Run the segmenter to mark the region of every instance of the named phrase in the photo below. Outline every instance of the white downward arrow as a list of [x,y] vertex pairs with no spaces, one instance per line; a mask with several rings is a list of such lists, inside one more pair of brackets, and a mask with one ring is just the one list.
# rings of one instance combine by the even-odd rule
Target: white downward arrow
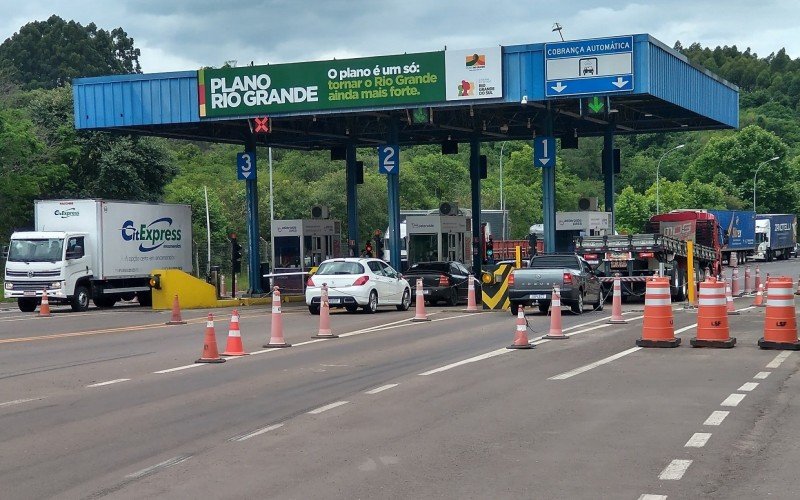
[[249,178],[249,175],[252,173],[249,171],[243,171],[242,174],[245,178]]
[[618,77],[616,81],[612,82],[612,84],[619,88],[621,88],[625,86],[630,82],[626,80],[624,80],[621,76],[619,77]]
[[563,90],[567,88],[567,86],[563,85],[560,81],[558,82],[557,82],[556,86],[550,87],[554,90],[559,93],[563,91]]
[[544,165],[546,165],[548,163],[549,159],[550,158],[540,158],[539,161]]

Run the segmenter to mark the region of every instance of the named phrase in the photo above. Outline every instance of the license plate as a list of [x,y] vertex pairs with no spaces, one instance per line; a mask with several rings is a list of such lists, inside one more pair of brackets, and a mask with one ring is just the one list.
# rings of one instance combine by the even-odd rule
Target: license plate
[[331,298],[333,299],[329,299],[329,303],[332,304],[339,304],[341,301],[341,299],[335,298]]
[[529,299],[539,299],[539,300],[543,299],[547,299],[547,295],[545,294],[530,294],[529,297]]
[[30,296],[36,296],[36,292],[34,291],[24,291],[23,295],[27,297]]

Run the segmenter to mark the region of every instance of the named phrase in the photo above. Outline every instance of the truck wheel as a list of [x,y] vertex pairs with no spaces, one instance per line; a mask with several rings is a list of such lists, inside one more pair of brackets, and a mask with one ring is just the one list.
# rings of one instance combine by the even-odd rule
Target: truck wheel
[[538,304],[538,308],[539,312],[546,315],[548,312],[551,304],[550,301],[542,302],[540,301]]
[[577,298],[575,302],[571,307],[572,312],[576,314],[582,314],[584,306],[583,294],[582,290],[581,292],[580,290]]
[[152,307],[152,294],[151,290],[146,292],[137,292],[136,295],[138,301],[141,307]]
[[511,302],[513,303],[510,303],[510,311],[512,315],[513,316],[517,316],[519,311],[519,304],[515,303]]
[[18,308],[23,312],[34,312],[39,302],[37,299],[27,298],[18,298]]
[[766,262],[772,262],[773,260],[773,255],[772,251],[768,249],[766,253]]
[[117,297],[100,296],[102,297],[97,297],[93,299],[93,302],[97,308],[110,308],[114,306],[117,301]]
[[89,291],[87,287],[83,286],[76,286],[73,296],[71,300],[71,306],[72,310],[78,312],[82,312],[88,310],[89,304]]

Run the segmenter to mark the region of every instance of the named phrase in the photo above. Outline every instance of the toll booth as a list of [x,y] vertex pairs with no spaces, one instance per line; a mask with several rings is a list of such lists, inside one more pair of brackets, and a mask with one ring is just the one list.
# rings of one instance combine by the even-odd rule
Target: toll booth
[[273,220],[271,226],[271,255],[274,274],[287,274],[287,276],[274,276],[274,284],[289,293],[303,293],[306,277],[297,273],[306,273],[312,268],[317,266],[323,261],[329,258],[342,257],[341,225],[340,221],[331,219],[297,219],[293,220]]
[[579,236],[602,236],[607,234],[611,227],[611,212],[589,211],[580,211],[578,212],[556,212],[556,252],[574,253],[575,249],[574,242],[575,238]]
[[405,223],[407,238],[407,254],[409,266],[417,262],[436,261],[459,261],[469,268],[472,264],[471,239],[471,218],[463,215],[419,215],[421,216],[407,216]]

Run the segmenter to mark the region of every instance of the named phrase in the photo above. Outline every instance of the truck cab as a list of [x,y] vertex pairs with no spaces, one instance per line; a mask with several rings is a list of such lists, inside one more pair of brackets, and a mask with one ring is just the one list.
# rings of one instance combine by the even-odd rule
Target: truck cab
[[89,234],[77,232],[17,232],[12,235],[9,246],[5,271],[5,298],[17,298],[20,311],[33,312],[40,302],[46,289],[49,301],[56,303],[68,303],[76,310],[84,310],[88,307],[90,279],[92,275],[92,256],[87,253],[86,240]]

